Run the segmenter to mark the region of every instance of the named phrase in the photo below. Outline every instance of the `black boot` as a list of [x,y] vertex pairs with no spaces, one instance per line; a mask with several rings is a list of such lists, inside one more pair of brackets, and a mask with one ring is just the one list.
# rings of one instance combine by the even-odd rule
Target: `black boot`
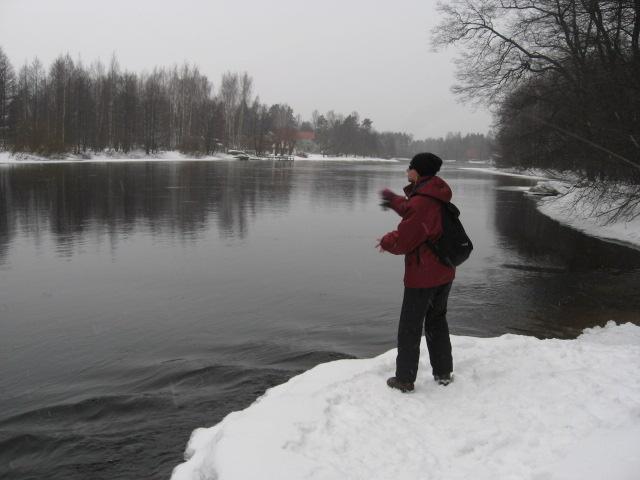
[[440,385],[446,386],[452,382],[453,380],[453,376],[450,372],[446,374],[442,375],[434,375],[434,380]]
[[395,377],[390,377],[387,381],[387,385],[391,388],[397,389],[404,393],[414,391],[414,383],[410,382],[403,382],[399,380]]

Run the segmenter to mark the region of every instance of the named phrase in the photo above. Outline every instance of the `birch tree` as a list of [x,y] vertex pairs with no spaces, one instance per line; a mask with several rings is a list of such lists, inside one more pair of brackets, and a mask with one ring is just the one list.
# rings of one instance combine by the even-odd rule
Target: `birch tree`
[[8,58],[0,46],[0,150],[6,150],[10,141],[9,108],[14,95],[16,78],[13,68]]

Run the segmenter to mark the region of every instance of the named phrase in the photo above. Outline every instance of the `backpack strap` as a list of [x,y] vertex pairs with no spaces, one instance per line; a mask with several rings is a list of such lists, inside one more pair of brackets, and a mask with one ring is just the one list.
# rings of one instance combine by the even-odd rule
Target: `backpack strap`
[[[417,195],[430,198],[437,201],[441,206],[441,225],[442,225],[444,213],[443,212],[444,209],[450,210],[457,218],[460,213],[459,209],[453,204],[450,201],[446,202],[438,198],[424,193],[415,192],[411,194],[413,196]],[[442,253],[436,244],[431,239],[427,239],[422,243],[426,245],[441,262],[448,266],[454,267]],[[441,227],[443,231],[440,235],[444,234],[444,231],[444,227]],[[419,251],[419,245],[416,250]],[[430,179],[425,182],[426,184]],[[419,258],[419,252],[418,253],[418,260]]]

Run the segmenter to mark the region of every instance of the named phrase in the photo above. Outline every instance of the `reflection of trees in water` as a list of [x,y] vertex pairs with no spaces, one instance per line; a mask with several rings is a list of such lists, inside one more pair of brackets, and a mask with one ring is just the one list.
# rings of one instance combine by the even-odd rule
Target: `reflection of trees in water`
[[292,167],[289,163],[279,162],[243,162],[236,164],[223,164],[224,174],[212,179],[212,184],[217,193],[214,197],[215,201],[210,206],[216,214],[219,231],[223,236],[244,238],[247,233],[248,217],[254,218],[265,207],[275,209],[287,207],[289,203],[292,187],[293,172]]
[[311,198],[314,203],[337,204],[346,204],[352,206],[356,200],[365,201],[368,197],[371,185],[373,175],[361,166],[348,165],[341,168],[315,168],[310,178],[311,183],[309,187],[311,194]]
[[[495,223],[497,231],[518,254],[509,258],[501,267],[513,271],[512,279],[521,279],[514,288],[525,288],[527,301],[532,310],[518,320],[523,331],[536,331],[536,325],[542,325],[546,335],[574,337],[584,328],[602,324],[611,319],[618,321],[637,321],[637,312],[640,308],[640,298],[637,294],[637,286],[640,279],[640,251],[609,243],[579,233],[554,221],[537,211],[534,199],[527,198],[519,192],[497,190],[496,195],[496,207]],[[505,299],[511,298],[510,292],[503,292]]]
[[[0,170],[0,192],[2,192],[2,196],[0,198],[0,264],[4,264],[6,261],[6,257],[9,245],[15,235],[15,224],[14,217],[10,215],[12,208],[10,185],[7,176],[2,174],[4,170]],[[3,194],[8,191],[7,195]]]
[[496,209],[495,222],[497,231],[509,240],[515,249],[526,257],[539,262],[573,271],[590,270],[601,268],[625,269],[640,268],[640,252],[633,249],[601,241],[560,224],[539,212],[536,207],[535,200],[527,197],[519,192],[496,190]]
[[231,237],[244,237],[247,233],[247,215],[256,216],[262,206],[277,207],[288,204],[291,190],[292,169],[270,163],[186,162],[178,163],[69,164],[23,165],[0,170],[0,262],[18,228],[28,237],[33,238],[48,230],[55,239],[57,252],[62,255],[71,255],[78,239],[91,232],[110,238],[114,245],[120,236],[141,229],[149,230],[154,235],[168,235],[184,239],[194,238],[199,232],[207,230],[211,217],[215,217],[220,231]]
[[352,165],[293,164],[288,162],[153,162],[20,165],[0,170],[0,263],[17,233],[38,243],[45,234],[50,233],[56,244],[56,252],[62,256],[72,256],[81,240],[89,234],[108,241],[114,249],[122,237],[140,230],[149,232],[154,236],[166,236],[186,241],[197,238],[200,233],[208,230],[212,221],[222,236],[229,238],[244,238],[247,234],[250,221],[262,212],[289,209],[294,183],[310,193],[312,202],[319,204],[353,205],[356,199],[367,200],[375,173]]

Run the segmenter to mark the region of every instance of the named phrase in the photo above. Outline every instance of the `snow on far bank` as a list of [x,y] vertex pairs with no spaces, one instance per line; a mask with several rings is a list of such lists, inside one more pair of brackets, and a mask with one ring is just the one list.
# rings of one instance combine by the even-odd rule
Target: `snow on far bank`
[[458,167],[459,170],[477,171],[478,172],[496,175],[516,177],[534,179],[548,179],[549,175],[545,175],[545,172],[536,170],[529,170],[521,172],[518,172],[505,169],[499,169],[496,167]]
[[[132,151],[127,153],[119,152],[106,152],[95,154],[90,153],[85,155],[66,154],[58,158],[51,158],[24,153],[13,154],[9,152],[0,151],[0,164],[27,164],[58,163],[108,163],[131,162],[152,162],[201,161],[238,160],[232,155],[222,153],[206,156],[194,156],[175,151],[160,152],[148,155],[143,151]],[[295,156],[295,161],[319,161],[368,162],[398,163],[399,159],[387,159],[371,157],[354,157],[348,156],[336,157],[324,156],[314,153],[306,158]],[[272,157],[250,157],[250,161],[276,161],[279,159]]]
[[612,211],[620,201],[606,198],[595,198],[587,193],[586,188],[572,187],[563,195],[545,197],[538,200],[537,207],[544,214],[562,223],[587,234],[607,240],[617,241],[640,247],[640,214],[630,220],[623,218],[619,218],[612,221]]
[[401,160],[394,158],[389,159],[374,157],[366,157],[344,156],[324,156],[320,154],[309,154],[307,158],[295,157],[295,161],[302,161],[306,160],[310,161],[347,162],[370,162],[393,163],[397,163]]
[[640,462],[640,327],[628,323],[618,326],[611,322],[604,328],[587,329],[577,340],[539,340],[533,337],[506,335],[495,338],[452,337],[455,365],[455,381],[447,387],[438,386],[432,380],[423,341],[420,370],[415,393],[403,394],[387,387],[384,380],[394,372],[395,349],[373,359],[336,361],[322,364],[269,390],[247,409],[229,414],[218,426],[194,430],[186,450],[187,461],[174,469],[172,480],[333,479],[507,479],[566,480],[637,479]]
[[163,161],[167,162],[184,161],[200,161],[233,160],[232,156],[224,154],[217,154],[214,156],[205,156],[197,157],[191,156],[175,151],[160,152],[148,155],[143,151],[132,151],[127,153],[121,152],[109,152],[83,155],[67,154],[54,158],[45,157],[37,155],[25,153],[19,153],[15,154],[0,151],[0,164],[41,164],[45,163],[49,164],[70,163],[109,163]]

